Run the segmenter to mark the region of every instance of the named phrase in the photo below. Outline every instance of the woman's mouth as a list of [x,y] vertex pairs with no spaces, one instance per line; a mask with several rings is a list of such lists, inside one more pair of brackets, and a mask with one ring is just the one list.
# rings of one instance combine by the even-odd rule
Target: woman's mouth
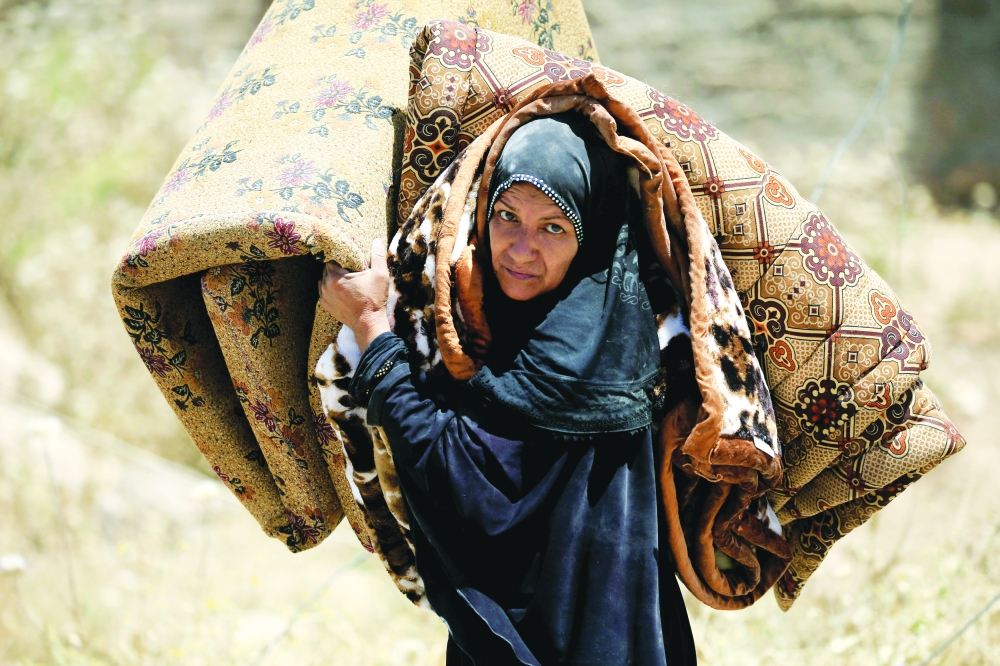
[[504,269],[508,274],[511,277],[516,280],[525,281],[538,278],[539,276],[532,274],[521,272],[515,270],[505,266]]

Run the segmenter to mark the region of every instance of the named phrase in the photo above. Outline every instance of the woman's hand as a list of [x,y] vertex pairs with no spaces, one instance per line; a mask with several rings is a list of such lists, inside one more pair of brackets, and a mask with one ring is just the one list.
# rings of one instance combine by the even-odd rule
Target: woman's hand
[[386,305],[388,298],[389,274],[386,257],[386,249],[383,241],[377,238],[371,245],[371,263],[369,269],[353,273],[333,262],[326,264],[324,274],[319,284],[320,301],[323,308],[354,332],[359,349],[363,352],[374,338],[390,329],[386,311]]

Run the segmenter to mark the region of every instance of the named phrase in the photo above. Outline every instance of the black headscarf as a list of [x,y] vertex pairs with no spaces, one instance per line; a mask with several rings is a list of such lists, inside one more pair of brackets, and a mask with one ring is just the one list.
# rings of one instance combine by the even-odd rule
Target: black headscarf
[[635,430],[651,424],[650,395],[660,361],[655,320],[639,271],[638,254],[633,242],[632,227],[639,228],[639,201],[629,186],[624,159],[609,148],[585,118],[572,113],[535,119],[514,132],[505,145],[490,182],[488,219],[501,193],[517,182],[530,182],[549,196],[574,224],[579,248],[562,283],[553,291],[523,303],[505,296],[491,270],[485,282],[485,308],[493,339],[484,367],[470,382],[487,404],[502,405],[532,426],[555,433],[585,435]]

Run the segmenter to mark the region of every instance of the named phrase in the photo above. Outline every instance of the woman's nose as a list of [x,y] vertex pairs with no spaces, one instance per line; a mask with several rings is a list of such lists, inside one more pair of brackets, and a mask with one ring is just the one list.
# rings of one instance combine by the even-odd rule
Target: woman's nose
[[526,263],[530,261],[534,258],[535,250],[531,234],[524,231],[519,231],[514,241],[508,248],[508,253],[513,259],[519,263]]

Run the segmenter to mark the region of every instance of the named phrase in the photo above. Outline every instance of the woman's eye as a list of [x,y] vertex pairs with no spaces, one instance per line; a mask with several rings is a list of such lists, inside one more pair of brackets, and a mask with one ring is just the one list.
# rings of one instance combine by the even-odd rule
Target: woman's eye
[[507,221],[516,221],[516,216],[512,212],[505,210],[501,210],[497,212],[501,219]]
[[554,223],[548,223],[544,228],[546,232],[553,234],[562,234],[566,231],[560,226]]

